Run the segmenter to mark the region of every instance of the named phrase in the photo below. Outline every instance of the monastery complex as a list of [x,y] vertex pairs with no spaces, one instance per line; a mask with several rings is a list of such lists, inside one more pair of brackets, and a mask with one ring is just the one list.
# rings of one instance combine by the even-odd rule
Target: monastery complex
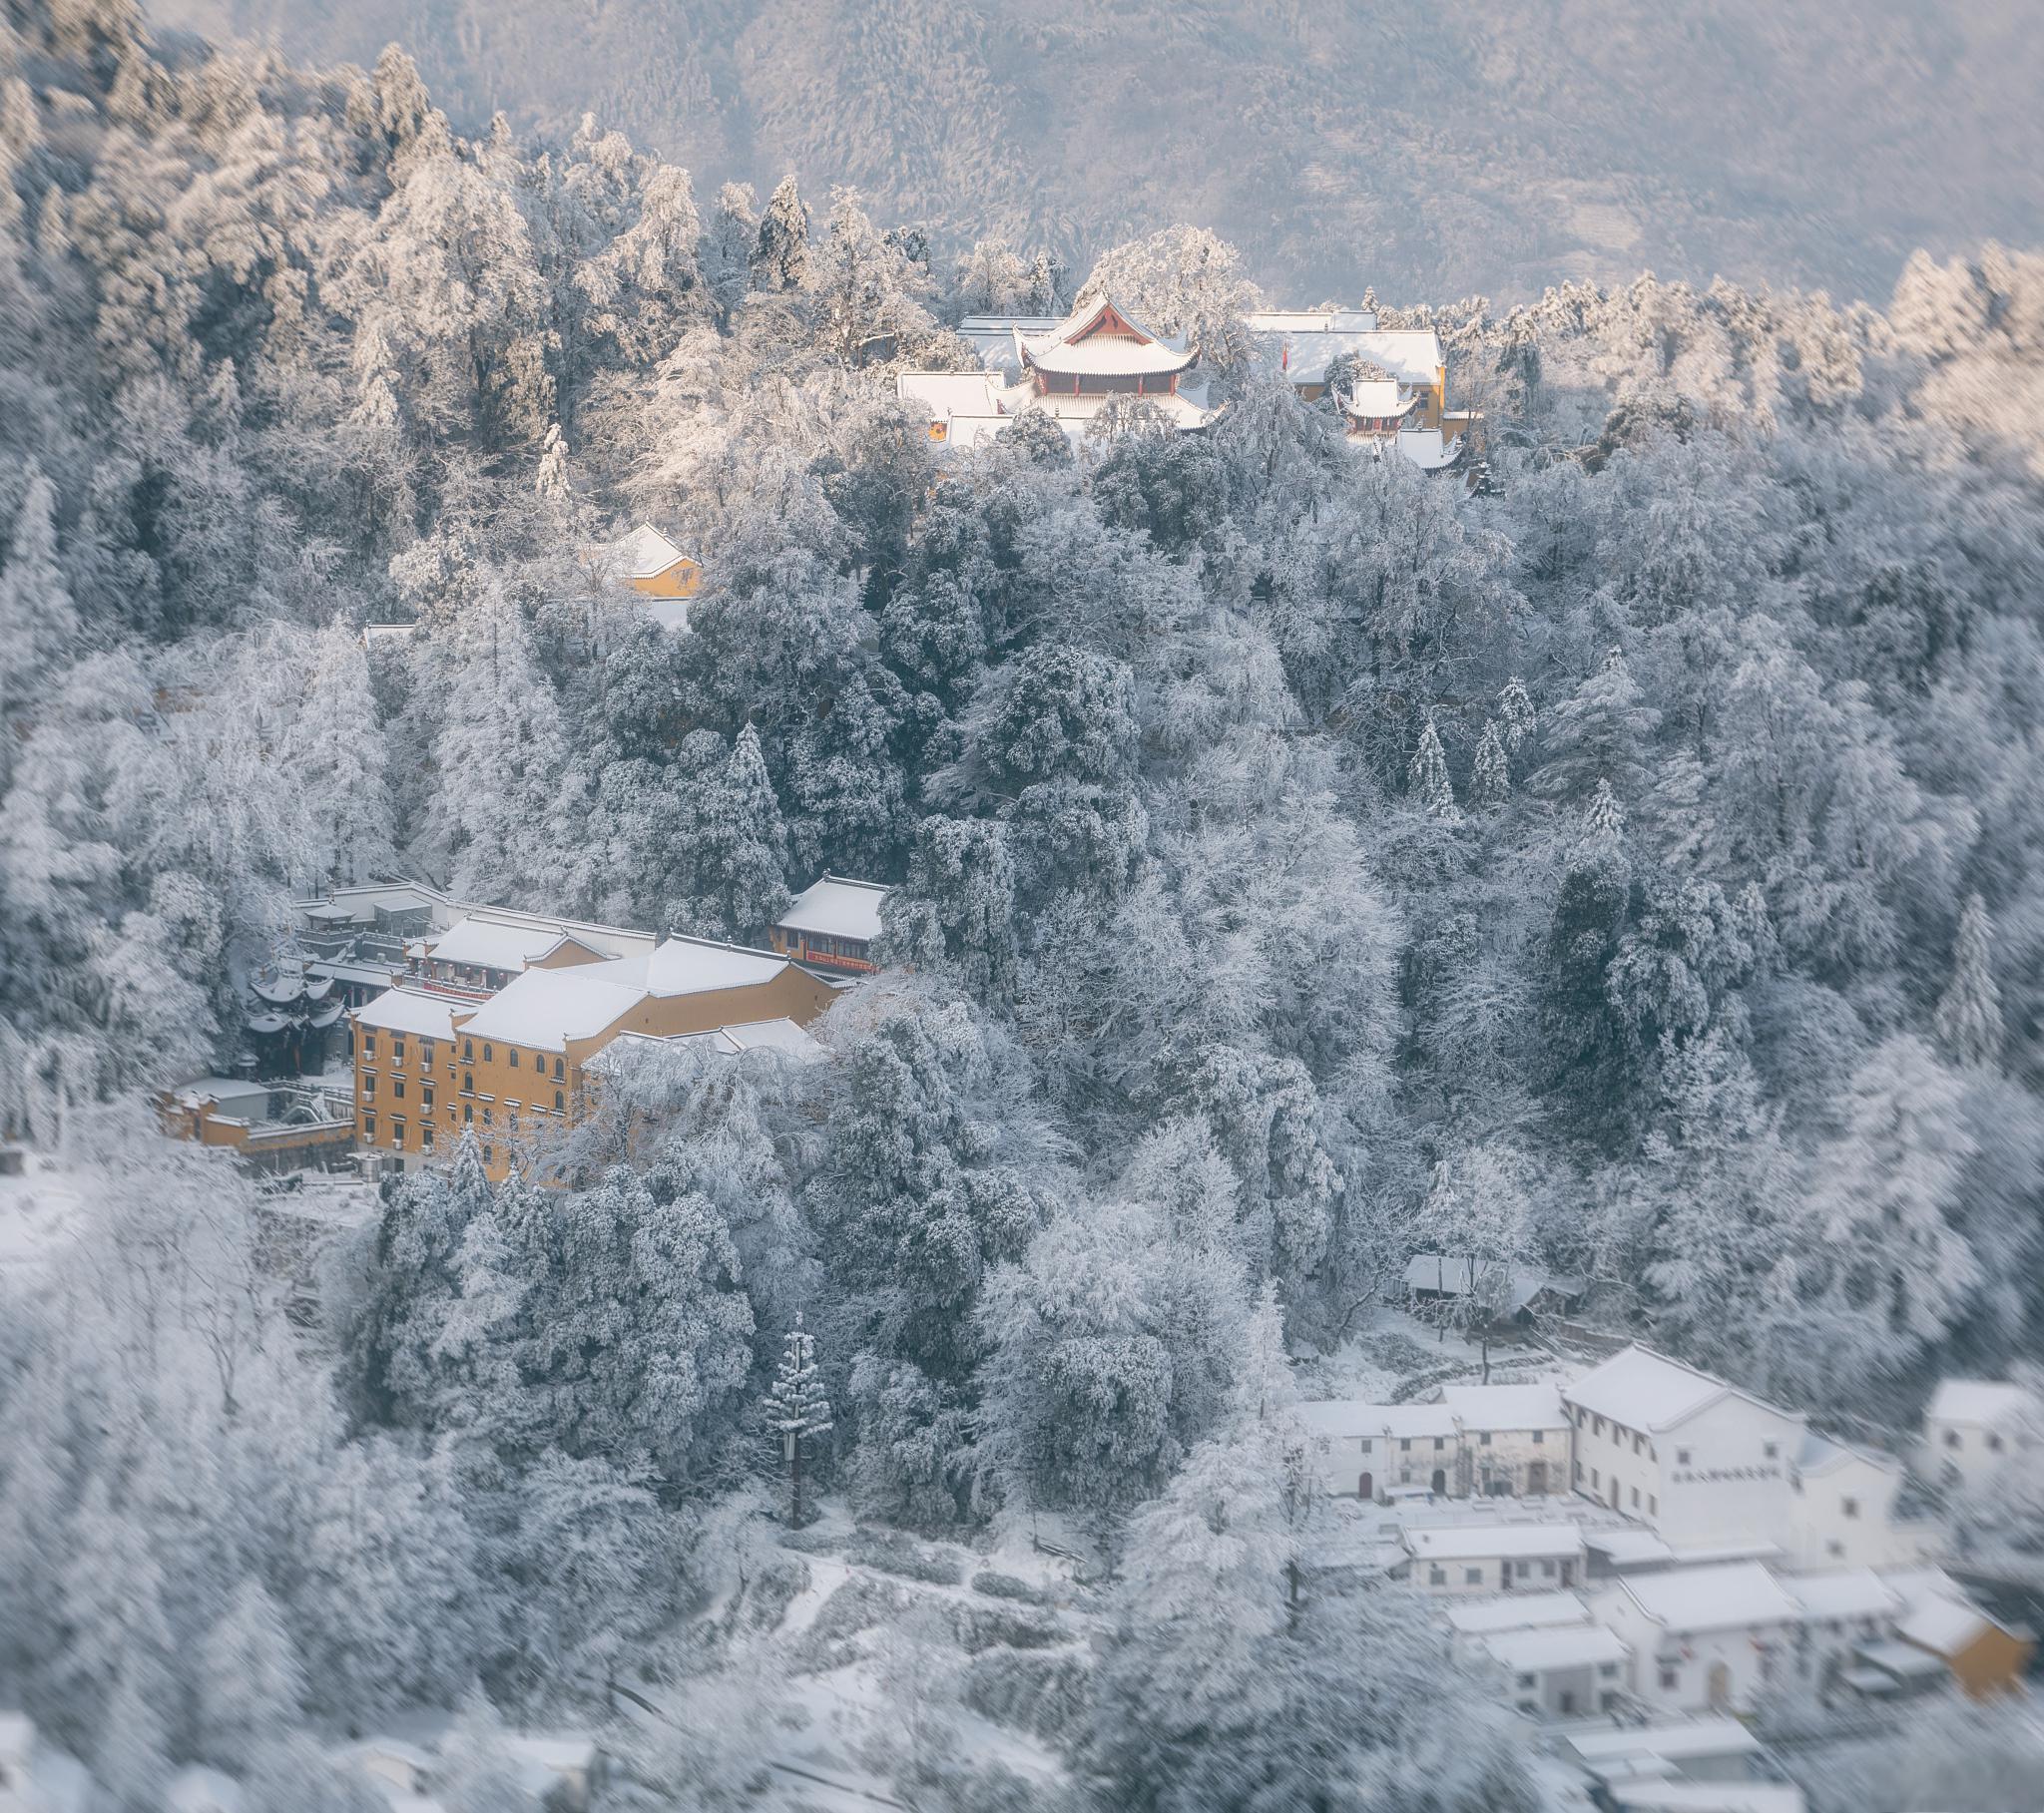
[[[951,449],[970,449],[1005,430],[1026,411],[1039,411],[1076,437],[1117,399],[1142,399],[1180,431],[1199,431],[1220,414],[1189,342],[1155,335],[1112,298],[1082,304],[1066,317],[970,316],[958,333],[980,358],[980,370],[904,372],[896,380],[901,400],[927,414],[930,439]],[[1425,471],[1444,470],[1464,457],[1478,419],[1472,412],[1447,408],[1447,369],[1435,331],[1382,329],[1368,310],[1330,309],[1253,313],[1246,321],[1259,359],[1268,370],[1284,375],[1304,402],[1332,398],[1352,446],[1375,457],[1393,450]]]

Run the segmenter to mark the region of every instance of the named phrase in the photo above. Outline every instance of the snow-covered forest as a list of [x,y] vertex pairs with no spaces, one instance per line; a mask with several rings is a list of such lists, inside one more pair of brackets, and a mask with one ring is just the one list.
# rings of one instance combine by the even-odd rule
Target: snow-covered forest
[[[1563,287],[1515,310],[1385,301],[1383,320],[1441,332],[1458,400],[1486,413],[1485,483],[1370,460],[1243,348],[1258,273],[1203,228],[1172,227],[1068,271],[1032,244],[943,242],[837,193],[699,187],[594,122],[564,143],[456,136],[399,49],[366,72],[151,46],[126,0],[26,0],[0,35],[0,1130],[76,1165],[80,1225],[46,1265],[0,1272],[0,1693],[90,1765],[109,1809],[155,1810],[171,1769],[197,1760],[242,1778],[251,1813],[379,1807],[314,1744],[427,1704],[461,1709],[439,1798],[456,1813],[524,1806],[491,1734],[634,1695],[690,1714],[623,1743],[606,1807],[759,1805],[773,1733],[811,1715],[798,1683],[856,1623],[774,1636],[756,1608],[809,1571],[759,1535],[796,1430],[818,1495],[871,1530],[971,1549],[1051,1519],[1108,1557],[1085,1642],[1050,1637],[1028,1586],[962,1650],[921,1611],[886,1624],[877,1679],[901,1714],[872,1766],[915,1808],[1531,1807],[1527,1764],[1398,1593],[1299,1584],[1312,1507],[1283,1416],[1292,1366],[1364,1328],[1412,1251],[1445,1248],[1584,1276],[1600,1319],[1781,1400],[1873,1425],[1911,1420],[1936,1376],[2044,1358],[2044,257],[2001,249],[1910,264],[1885,311],[1726,286]],[[592,920],[754,941],[822,872],[888,880],[883,970],[819,1023],[828,1065],[630,1079],[632,1114],[581,1129],[580,1188],[488,1183],[473,1148],[397,1184],[286,1303],[255,1184],[147,1124],[142,1092],[232,1061],[239,1001],[298,893],[381,873]],[[893,400],[897,369],[972,365],[947,322],[1085,293],[1195,337],[1223,414],[1181,436],[1132,403],[1076,447],[1039,417],[960,458]],[[706,572],[687,635],[645,622],[585,557],[642,518],[690,536]],[[1031,1776],[958,1731],[1027,1726],[1062,1765]],[[2011,1514],[2044,1532],[2044,1478]]]

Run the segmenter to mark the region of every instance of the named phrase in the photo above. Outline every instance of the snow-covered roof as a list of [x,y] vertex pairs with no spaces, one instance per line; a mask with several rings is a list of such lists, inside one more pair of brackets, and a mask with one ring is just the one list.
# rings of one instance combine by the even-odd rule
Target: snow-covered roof
[[1406,428],[1396,431],[1395,442],[1397,452],[1423,471],[1436,471],[1444,469],[1457,461],[1468,442],[1467,435],[1458,435],[1452,441],[1445,439],[1440,429]]
[[606,1030],[644,998],[644,960],[622,959],[607,963],[583,965],[561,970],[526,970],[462,1022],[463,1037],[562,1053],[569,1041],[590,1038]]
[[1734,1718],[1720,1716],[1642,1726],[1572,1733],[1567,1740],[1571,1748],[1584,1760],[1607,1761],[1636,1756],[1658,1756],[1675,1763],[1708,1757],[1752,1756],[1762,1747],[1760,1741],[1746,1725]]
[[1620,1582],[1618,1589],[1631,1595],[1648,1617],[1672,1632],[1695,1632],[1737,1627],[1794,1623],[1800,1621],[1802,1611],[1769,1570],[1757,1562],[1736,1563],[1629,1577]]
[[996,395],[1002,386],[994,375],[984,370],[964,373],[907,371],[896,374],[896,394],[903,402],[912,402],[928,410],[931,420],[946,420],[956,415],[992,415],[1000,413]]
[[2004,1430],[2036,1411],[2035,1400],[2023,1386],[1999,1381],[1948,1378],[1939,1383],[1926,1415],[1933,1422]]
[[627,580],[653,579],[687,557],[680,547],[651,525],[641,523],[612,546],[607,569],[616,577]]
[[[1490,1267],[1473,1264],[1469,1257],[1420,1252],[1409,1259],[1404,1273],[1407,1290],[1432,1292],[1443,1296],[1461,1296],[1469,1293],[1472,1269],[1480,1280],[1488,1282]],[[1532,1268],[1514,1268],[1510,1277],[1508,1302],[1514,1312],[1524,1307],[1551,1284],[1566,1288],[1574,1281],[1551,1278],[1548,1274]]]
[[1943,1658],[1911,1643],[1895,1640],[1876,1640],[1859,1645],[1856,1654],[1890,1674],[1904,1678],[1920,1678],[1943,1673],[1946,1666]]
[[1821,1477],[1848,1463],[1856,1463],[1891,1473],[1899,1471],[1899,1463],[1891,1457],[1873,1451],[1856,1448],[1814,1431],[1807,1431],[1796,1456],[1796,1468],[1804,1477]]
[[1784,1578],[1781,1583],[1808,1618],[1822,1620],[1853,1617],[1885,1617],[1902,1609],[1902,1599],[1870,1570],[1859,1570]]
[[664,940],[646,961],[643,974],[646,992],[663,998],[759,985],[770,980],[788,967],[788,961],[777,953],[702,939],[678,936]]
[[352,1018],[359,1027],[411,1034],[423,1038],[449,1039],[453,1037],[452,1013],[456,1004],[444,997],[398,985],[389,989],[364,1006],[353,1011]]
[[1801,1419],[1747,1394],[1704,1372],[1635,1344],[1615,1355],[1562,1389],[1564,1400],[1629,1429],[1655,1433],[1674,1428],[1725,1396],[1736,1396],[1792,1424]]
[[1931,1595],[1918,1601],[1896,1625],[1896,1635],[1934,1654],[1949,1658],[1963,1651],[1989,1628],[1993,1620],[1973,1605]]
[[1486,1525],[1406,1530],[1403,1542],[1416,1560],[1435,1561],[1474,1559],[1573,1558],[1583,1554],[1583,1534],[1575,1524],[1549,1525]]
[[470,914],[426,944],[426,952],[430,960],[503,971],[519,971],[559,950],[564,944],[581,943],[559,926],[521,922],[504,922]]
[[1495,1660],[1516,1674],[1625,1661],[1629,1648],[1617,1634],[1602,1625],[1588,1624],[1512,1631],[1487,1638],[1482,1647]]
[[1313,1433],[1332,1438],[1397,1439],[1449,1438],[1457,1433],[1453,1413],[1443,1404],[1403,1405],[1380,1405],[1361,1400],[1345,1399],[1305,1402],[1293,1406],[1293,1414]]
[[721,1028],[720,1033],[738,1051],[776,1051],[803,1063],[815,1062],[827,1056],[825,1048],[804,1029],[785,1017],[734,1025]]
[[245,1803],[243,1788],[235,1778],[211,1767],[193,1766],[179,1771],[170,1781],[165,1794],[165,1804],[171,1813],[239,1813]]
[[1583,1599],[1574,1592],[1555,1591],[1507,1595],[1470,1601],[1451,1608],[1447,1615],[1450,1628],[1465,1636],[1493,1635],[1514,1630],[1555,1627],[1588,1621],[1588,1609]]
[[1394,329],[1334,327],[1259,327],[1254,315],[1249,323],[1253,339],[1270,369],[1279,370],[1290,383],[1301,386],[1325,383],[1329,364],[1346,354],[1376,366],[1398,382],[1410,385],[1434,385],[1444,361],[1438,335],[1431,329]]
[[1018,346],[1026,363],[1053,375],[1167,374],[1183,370],[1195,359],[1183,340],[1165,340],[1149,332],[1113,300],[1105,298],[1079,306],[1057,326],[1038,334],[1017,333]]
[[1246,325],[1253,334],[1278,333],[1291,335],[1330,332],[1344,333],[1367,332],[1376,329],[1377,315],[1371,310],[1329,307],[1315,309],[1255,311],[1246,316]]
[[182,1107],[197,1109],[210,1102],[224,1106],[267,1099],[269,1091],[268,1085],[247,1079],[205,1077],[177,1086],[172,1095]]
[[1373,419],[1398,416],[1416,406],[1416,399],[1408,397],[1401,399],[1399,386],[1393,379],[1356,382],[1338,393],[1337,400],[1345,412],[1351,415]]
[[826,875],[799,894],[776,923],[781,930],[806,932],[867,942],[877,939],[880,929],[880,906],[890,889],[884,884]]
[[1806,1813],[1807,1801],[1801,1789],[1791,1784],[1754,1781],[1633,1780],[1607,1783],[1605,1791],[1622,1813]]
[[1550,1382],[1486,1386],[1476,1385],[1449,1385],[1441,1393],[1443,1405],[1452,1412],[1463,1429],[1475,1432],[1531,1431],[1567,1428],[1569,1421],[1557,1384]]

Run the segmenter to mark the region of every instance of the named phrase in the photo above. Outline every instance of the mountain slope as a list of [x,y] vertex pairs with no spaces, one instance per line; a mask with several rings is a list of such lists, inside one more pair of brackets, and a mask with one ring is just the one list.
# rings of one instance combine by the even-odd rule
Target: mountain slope
[[1565,276],[1729,276],[1884,296],[1909,248],[2044,239],[2044,8],[2035,0],[1871,0],[1847,10],[1803,0],[1525,0],[1506,9],[1472,0],[1283,0],[1268,5],[1091,0],[593,0],[562,7],[535,0],[159,0],[158,24],[268,38],[296,57],[367,61],[392,37],[411,49],[442,105],[471,128],[500,107],[519,125],[566,132],[585,110],[692,168],[703,191],[734,175],[765,184],[791,166],[811,189],[852,181],[889,217],[921,218],[946,238],[995,222],[1019,240],[1048,241],[1075,262],[1111,239],[1181,219],[1212,226],[1242,245],[1253,268],[1296,299],[1353,293],[1367,280],[1388,295],[1518,294]]

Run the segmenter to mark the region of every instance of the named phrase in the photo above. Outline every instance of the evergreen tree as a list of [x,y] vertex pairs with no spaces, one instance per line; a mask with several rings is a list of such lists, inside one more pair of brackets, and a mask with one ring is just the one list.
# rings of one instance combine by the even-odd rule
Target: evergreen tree
[[809,214],[801,200],[794,175],[790,172],[782,178],[770,195],[760,224],[751,266],[753,289],[769,293],[796,291],[806,286],[809,267]]
[[1976,891],[1966,900],[1954,948],[1952,977],[1935,1010],[1934,1025],[1940,1042],[1954,1063],[1968,1068],[1992,1065],[1999,1060],[2003,1042],[2003,1025],[1999,990],[1992,972],[1990,953],[1990,924],[1982,898]]
[[1497,719],[1487,719],[1473,762],[1470,785],[1470,801],[1478,810],[1496,811],[1507,803],[1511,789],[1509,760]]
[[229,1771],[243,1773],[266,1747],[286,1740],[304,1717],[306,1684],[279,1608],[258,1580],[252,1577],[242,1584],[228,1607],[206,1636],[198,1679],[197,1727],[200,1746],[208,1760]]
[[[4,562],[0,564],[0,715],[14,719],[29,705],[38,679],[70,652],[77,635],[77,615],[57,558],[54,486],[40,470],[32,469]],[[12,766],[12,749],[0,755],[0,778]]]
[[1424,724],[1408,769],[1408,785],[1411,795],[1422,811],[1439,822],[1452,825],[1460,821],[1461,814],[1455,802],[1447,771],[1445,756],[1434,718],[1429,714]]
[[364,649],[343,624],[335,621],[316,638],[312,666],[286,763],[311,819],[310,836],[320,871],[329,883],[353,885],[394,867],[393,806],[386,778],[387,742],[380,733]]
[[750,722],[741,728],[722,776],[699,788],[685,805],[688,890],[673,914],[674,928],[704,936],[758,942],[786,908],[790,898],[786,884],[787,838],[758,732]]
[[790,1527],[799,1529],[805,1521],[802,1493],[802,1463],[804,1443],[831,1430],[830,1408],[815,1355],[815,1338],[803,1329],[801,1312],[797,1309],[766,1403],[767,1426],[780,1438],[788,1471]]
[[1869,1368],[1891,1358],[1905,1361],[1942,1336],[1972,1308],[1983,1281],[1977,1260],[1958,1224],[1961,1177],[1976,1143],[1965,1124],[1957,1081],[1914,1035],[1897,1034],[1884,1041],[1855,1073],[1839,1112],[1843,1132],[1819,1150],[1809,1207],[1812,1236],[1797,1255],[1805,1280],[1864,1327],[1864,1359]]

